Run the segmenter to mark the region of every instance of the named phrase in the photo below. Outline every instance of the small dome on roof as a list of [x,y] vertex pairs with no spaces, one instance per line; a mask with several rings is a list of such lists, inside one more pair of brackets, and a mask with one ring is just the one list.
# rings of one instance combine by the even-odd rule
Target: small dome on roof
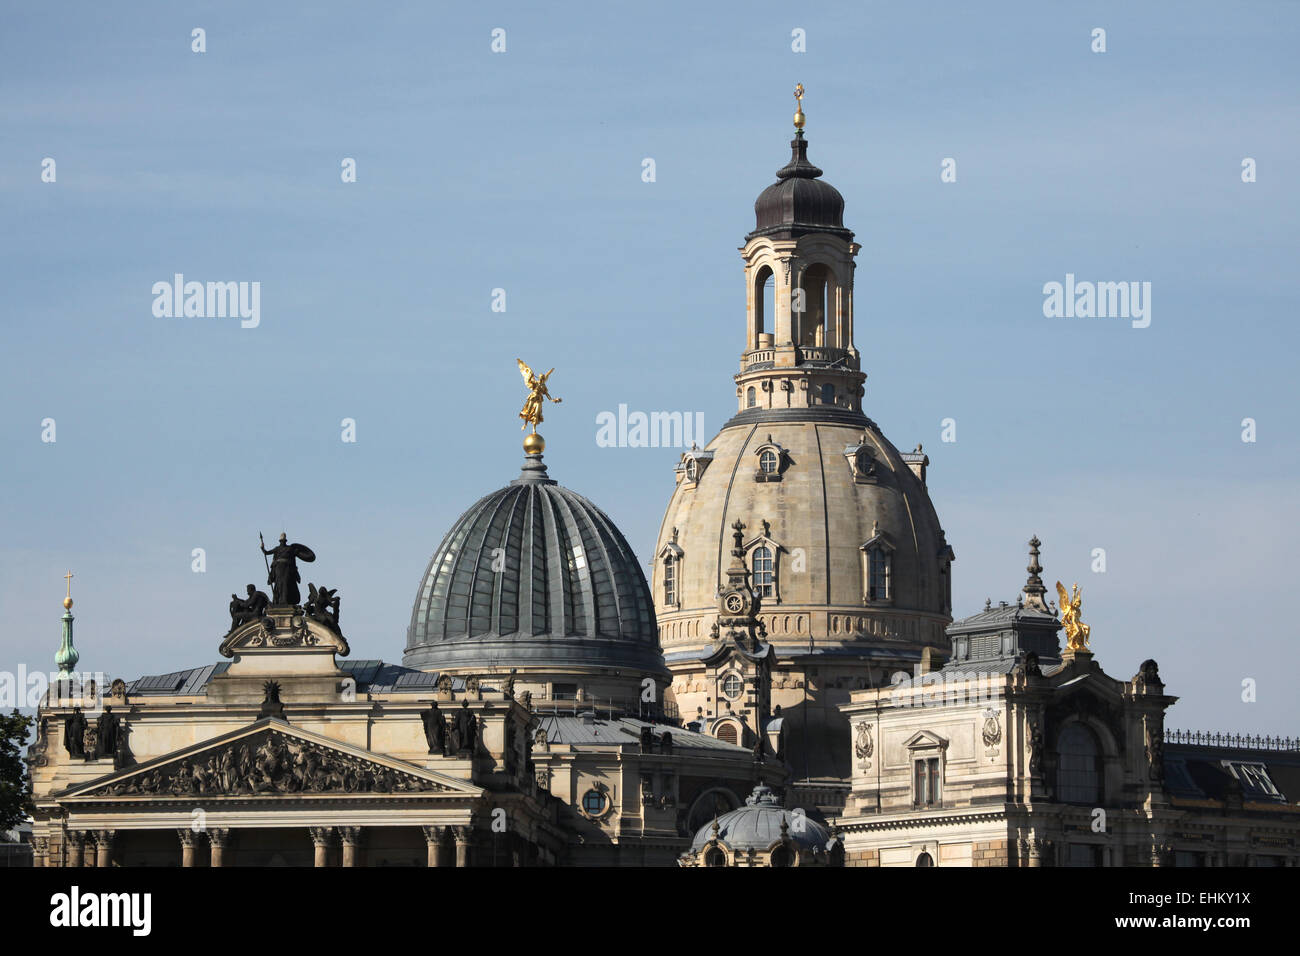
[[[828,827],[797,809],[786,809],[774,791],[761,782],[753,789],[744,806],[724,814],[704,826],[695,834],[691,847],[692,854],[701,851],[714,837],[714,827],[717,827],[717,839],[733,852],[749,850],[766,850],[785,837],[803,849],[817,853],[828,853],[833,837]],[[803,816],[796,826],[795,816]]]

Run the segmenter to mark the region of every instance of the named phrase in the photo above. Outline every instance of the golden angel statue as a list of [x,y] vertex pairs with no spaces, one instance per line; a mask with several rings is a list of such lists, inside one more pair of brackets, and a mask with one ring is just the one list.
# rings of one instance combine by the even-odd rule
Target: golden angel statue
[[554,403],[559,403],[563,400],[551,396],[547,388],[547,378],[554,372],[554,368],[539,377],[521,359],[517,359],[518,365],[526,385],[530,392],[519,415],[524,422],[521,430],[531,424],[535,435],[537,425],[543,421],[543,400],[547,399]]
[[1059,598],[1059,606],[1062,624],[1065,629],[1069,648],[1073,650],[1083,650],[1088,647],[1090,626],[1082,622],[1080,617],[1081,601],[1081,590],[1075,582],[1072,594],[1068,594],[1061,582],[1057,580],[1056,587]]

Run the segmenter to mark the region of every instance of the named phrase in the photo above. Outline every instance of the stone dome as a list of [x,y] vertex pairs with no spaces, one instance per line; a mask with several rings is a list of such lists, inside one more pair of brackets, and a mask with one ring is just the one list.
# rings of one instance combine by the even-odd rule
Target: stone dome
[[403,664],[429,670],[499,672],[514,669],[580,674],[590,668],[623,670],[658,676],[667,673],[658,644],[652,598],[638,560],[619,529],[595,504],[549,479],[541,454],[528,455],[520,478],[474,503],[455,523],[434,554],[422,578],[412,612]]
[[[765,547],[772,560],[773,594],[763,597],[758,615],[781,658],[812,652],[875,665],[910,668],[925,644],[947,650],[945,628],[950,621],[949,563],[953,557],[921,476],[926,459],[921,452],[901,454],[869,418],[837,408],[799,410],[750,410],[735,416],[705,448],[686,452],[657,542],[654,584],[662,645],[669,662],[698,656],[709,643],[709,628],[717,613],[716,594],[725,577],[732,522],[744,522],[748,564],[753,565],[754,547]],[[867,552],[875,546],[888,555],[888,592],[875,597],[869,593]],[[674,564],[674,602],[667,605],[663,579],[668,558]],[[759,461],[767,454],[776,459],[777,471],[764,475]]]
[[807,144],[801,129],[791,142],[792,154],[790,162],[776,172],[779,181],[764,189],[755,202],[756,226],[745,240],[761,236],[782,239],[790,239],[813,233],[825,233],[851,239],[853,234],[843,224],[844,199],[836,188],[821,179],[823,171],[807,159]]
[[[803,849],[816,853],[828,852],[833,841],[832,833],[825,825],[805,814],[797,827],[793,824],[796,811],[784,808],[781,801],[769,787],[760,783],[747,798],[744,806],[719,816],[716,821],[717,839],[733,851],[766,850],[785,837]],[[692,841],[691,852],[697,853],[714,838],[715,821],[711,821],[698,830]]]

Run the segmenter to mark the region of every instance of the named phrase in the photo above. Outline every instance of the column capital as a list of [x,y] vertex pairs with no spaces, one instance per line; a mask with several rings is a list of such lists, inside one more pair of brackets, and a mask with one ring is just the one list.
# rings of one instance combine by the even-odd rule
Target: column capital
[[431,845],[440,843],[445,839],[446,835],[447,827],[443,826],[422,826],[422,830],[427,843]]
[[96,843],[102,847],[106,846],[111,847],[115,841],[116,833],[116,829],[100,829],[95,832]]
[[224,848],[230,845],[231,837],[231,830],[228,828],[211,828],[206,831],[211,845],[218,848]]
[[355,846],[359,844],[362,838],[363,828],[358,826],[346,826],[337,828],[344,845],[348,845]]
[[327,826],[309,827],[309,829],[314,846],[329,846],[333,844],[335,837],[335,828]]
[[192,847],[197,843],[199,832],[189,827],[177,828],[176,833],[183,847]]
[[453,832],[454,839],[457,844],[467,844],[471,842],[473,833],[473,828],[469,826],[456,826],[451,828]]

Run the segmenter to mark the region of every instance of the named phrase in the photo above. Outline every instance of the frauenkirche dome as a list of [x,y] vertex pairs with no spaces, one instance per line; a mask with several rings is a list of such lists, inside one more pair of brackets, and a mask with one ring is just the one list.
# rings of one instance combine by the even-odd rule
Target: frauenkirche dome
[[[859,246],[843,222],[843,199],[809,160],[802,128],[797,128],[791,161],[756,201],[756,226],[742,248],[747,286],[745,343],[735,380],[737,411],[706,446],[682,454],[654,554],[653,592],[664,655],[674,676],[672,693],[684,719],[717,736],[747,744],[768,733],[777,708],[799,799],[835,813],[847,792],[852,752],[841,744],[848,727],[839,709],[853,690],[887,684],[897,670],[912,671],[929,653],[946,654],[951,613],[950,565],[954,557],[926,488],[928,459],[919,447],[901,453],[864,412],[865,379],[854,337],[854,277]],[[754,600],[724,605],[738,589]]]

